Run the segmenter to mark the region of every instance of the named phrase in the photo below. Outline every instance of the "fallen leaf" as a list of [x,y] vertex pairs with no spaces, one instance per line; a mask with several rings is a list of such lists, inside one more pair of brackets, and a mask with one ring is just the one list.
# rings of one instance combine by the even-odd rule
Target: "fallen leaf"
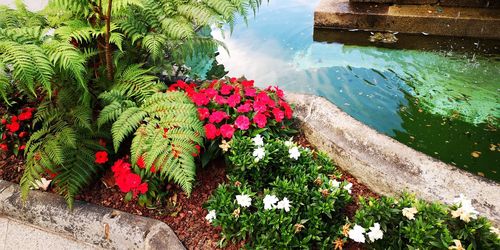
[[473,151],[471,154],[471,157],[472,155],[475,159],[476,158],[480,157],[481,153],[482,152],[477,151]]
[[35,180],[34,185],[34,189],[41,189],[45,191],[47,190],[52,180],[47,180],[46,178],[42,178],[39,180]]
[[478,172],[477,174],[480,176],[484,177],[486,175],[482,172]]
[[104,230],[105,228],[105,239],[108,240],[109,240],[110,233],[110,229],[109,224],[105,223]]

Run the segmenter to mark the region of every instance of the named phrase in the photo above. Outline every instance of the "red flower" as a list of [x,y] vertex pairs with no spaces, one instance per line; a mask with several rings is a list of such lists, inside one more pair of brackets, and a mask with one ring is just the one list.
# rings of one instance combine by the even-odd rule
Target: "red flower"
[[230,82],[233,83],[237,82],[237,78],[233,77],[234,78],[230,78]]
[[99,164],[103,164],[107,162],[108,160],[108,155],[106,151],[98,151],[97,153],[96,151],[95,158],[95,163]]
[[241,97],[238,93],[234,93],[236,94],[231,95],[228,99],[227,101],[229,106],[234,108],[235,106],[241,102]]
[[272,100],[271,99],[267,94],[265,91],[260,91],[262,92],[259,92],[255,98],[256,101],[258,101],[262,102],[266,104],[270,104],[268,103]]
[[253,87],[254,85],[254,80],[247,81],[243,80],[245,81],[242,81],[242,85],[245,87]]
[[285,116],[287,119],[291,119],[293,115],[293,112],[290,106],[287,102],[281,101],[279,102],[280,106],[282,106],[284,108]]
[[138,175],[134,173],[130,172],[127,173],[122,175],[117,176],[115,180],[117,184],[121,191],[126,193],[132,191],[132,189],[134,189],[138,188],[141,183],[141,177]]
[[223,120],[229,118],[228,114],[226,112],[222,111],[215,111],[210,115],[209,120],[210,123],[219,123]]
[[130,164],[121,159],[120,159],[116,161],[115,162],[111,169],[115,175],[115,177],[118,176],[123,175],[129,172],[130,172]]
[[215,139],[215,137],[219,135],[220,131],[218,130],[214,124],[209,123],[209,124],[204,125],[205,132],[206,138],[210,140]]
[[192,153],[193,158],[194,157],[197,157],[200,153],[201,152],[201,148],[200,145],[195,145],[195,147],[197,151],[198,152]]
[[5,119],[1,119],[1,124],[5,125],[7,122],[7,120]]
[[144,169],[145,169],[145,164],[143,156],[141,155],[138,159],[136,163],[139,168]]
[[266,126],[267,122],[267,118],[264,114],[260,113],[258,113],[254,116],[253,120],[257,125],[260,128],[264,128]]
[[220,127],[220,132],[222,136],[222,137],[230,139],[232,138],[235,131],[235,130],[232,125],[227,124],[225,124]]
[[277,95],[280,99],[283,99],[284,98],[284,94],[283,90],[279,89],[278,86],[275,86],[274,89]]
[[29,112],[23,112],[20,114],[19,115],[19,120],[22,121],[28,120],[32,118],[32,113],[28,111]]
[[156,166],[153,164],[150,169],[151,172],[154,173],[156,172]]
[[4,151],[5,152],[9,151],[8,150],[8,145],[4,143],[3,143],[1,144],[0,145],[0,150]]
[[22,138],[26,136],[27,134],[28,133],[24,131],[20,133],[19,133],[18,137],[19,135],[19,138]]
[[249,118],[243,115],[239,115],[235,121],[235,126],[240,129],[242,130],[246,130],[248,129],[250,125],[250,121]]
[[2,140],[6,140],[7,136],[5,133],[3,134],[2,135]]
[[18,121],[18,117],[16,116],[12,116],[11,118],[11,122],[14,123],[16,123]]
[[192,95],[192,101],[198,106],[207,105],[210,101],[209,99],[204,93],[194,92]]
[[237,108],[237,112],[242,113],[246,113],[252,111],[252,107],[250,102],[246,102],[246,103],[241,105]]
[[274,116],[276,121],[279,122],[283,121],[285,115],[283,111],[281,109],[277,108],[273,108],[272,112]]
[[231,94],[232,89],[233,91],[233,86],[225,84],[222,84],[221,86],[220,93],[223,95],[227,95]]
[[251,87],[248,87],[244,89],[245,95],[245,96],[249,97],[253,97],[256,96],[256,89]]
[[137,187],[137,191],[141,194],[143,194],[147,192],[148,190],[148,185],[147,183],[143,183],[141,184]]
[[106,141],[104,139],[100,138],[98,142],[100,146],[105,147],[106,147]]
[[215,102],[220,105],[228,104],[227,103],[227,99],[226,99],[223,97],[219,95],[216,95],[215,98]]
[[[12,122],[14,123],[8,124],[7,123],[6,128],[11,132],[15,132],[19,130],[20,126],[20,124],[16,122]],[[17,122],[17,117],[16,120]]]
[[26,147],[26,145],[21,145],[19,148],[20,151],[25,149]]
[[204,120],[210,116],[210,112],[209,112],[208,108],[198,108],[198,116],[200,120]]

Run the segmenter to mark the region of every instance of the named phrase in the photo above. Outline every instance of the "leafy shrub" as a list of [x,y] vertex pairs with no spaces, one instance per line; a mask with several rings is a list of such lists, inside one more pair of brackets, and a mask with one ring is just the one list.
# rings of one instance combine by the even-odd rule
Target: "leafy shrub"
[[[457,200],[457,204],[450,207],[437,203],[430,203],[417,199],[413,195],[405,194],[400,198],[383,197],[379,200],[371,199],[360,199],[361,206],[355,216],[354,222],[362,227],[367,228],[379,223],[383,232],[383,238],[375,241],[367,241],[370,247],[377,249],[399,249],[403,248],[416,249],[500,249],[500,239],[497,230],[493,228],[486,218],[482,217],[477,218],[477,213],[471,205],[469,200],[462,198]],[[464,248],[457,248],[460,244]]]
[[[57,174],[53,182],[59,192],[65,196],[70,207],[76,193],[94,180],[103,170],[101,163],[96,162],[96,152],[109,151],[97,142],[99,138],[111,138],[111,125],[127,109],[144,107],[147,100],[163,89],[156,79],[159,74],[174,76],[187,72],[189,68],[188,61],[195,61],[199,58],[212,58],[220,43],[210,36],[210,27],[220,27],[225,24],[232,25],[237,14],[247,17],[249,10],[255,11],[260,6],[261,0],[245,0],[241,1],[223,0],[200,1],[194,0],[149,0],[145,1],[131,0],[101,1],[55,0],[50,2],[43,14],[29,12],[20,0],[16,10],[0,6],[0,94],[3,103],[10,106],[12,93],[20,94],[26,99],[36,100],[40,103],[33,122],[36,128],[26,146],[25,152],[27,160],[26,169],[21,182],[23,198],[26,198],[29,191],[45,172]],[[165,167],[161,174],[165,180],[170,178],[183,183],[185,189],[189,190],[190,181],[180,180]],[[120,141],[128,141],[131,130],[119,135],[115,132],[115,149]],[[163,117],[145,117],[144,121],[135,121],[136,126],[143,123],[147,128],[148,119],[166,122]],[[176,164],[186,164],[185,172],[192,172],[192,159],[184,159]],[[146,157],[147,164],[160,160],[157,152]],[[197,148],[194,142],[184,152],[192,152]],[[139,151],[147,150],[147,145],[137,143]],[[197,143],[200,134],[195,136],[187,136]],[[132,152],[134,162],[139,157],[136,152]],[[175,164],[168,160],[165,164]]]
[[333,242],[341,236],[341,228],[344,223],[342,210],[351,200],[349,183],[336,181],[340,176],[332,163],[324,154],[314,153],[309,150],[299,147],[289,141],[285,142],[278,139],[267,140],[265,144],[260,136],[253,137],[234,137],[230,144],[231,148],[228,153],[227,160],[230,166],[230,183],[219,186],[205,206],[210,212],[206,217],[215,226],[221,226],[223,238],[221,243],[225,245],[225,240],[237,241],[246,239],[250,240],[249,247],[269,249],[278,248],[308,248],[312,246],[322,248],[331,248]]

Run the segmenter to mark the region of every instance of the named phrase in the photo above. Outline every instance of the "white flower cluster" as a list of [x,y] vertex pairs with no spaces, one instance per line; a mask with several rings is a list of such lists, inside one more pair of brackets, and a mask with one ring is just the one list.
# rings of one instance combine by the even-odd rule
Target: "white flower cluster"
[[[341,187],[340,186],[342,182],[340,182],[334,179],[330,179],[332,180],[329,180],[329,184],[331,191],[335,191],[333,190]],[[353,184],[351,183],[349,183],[345,185],[344,184],[343,189],[347,190],[350,195],[352,193],[352,189],[351,191]]]
[[454,199],[454,203],[459,207],[457,209],[451,212],[452,217],[454,218],[458,218],[458,217],[465,222],[470,222],[471,219],[477,219],[479,212],[475,210],[475,209],[472,205],[472,204],[471,200],[467,199],[463,194],[460,194],[458,198]]
[[272,195],[266,195],[264,199],[263,198],[264,205],[264,209],[267,210],[268,210],[276,208],[277,209],[282,209],[286,211],[284,212],[289,212],[290,210],[291,204],[290,206],[290,202],[285,196],[280,202],[279,200],[276,196]]
[[403,216],[404,216],[410,220],[414,220],[415,217],[414,217],[417,212],[418,214],[418,210],[414,207],[409,207],[407,208],[403,208],[402,211]]
[[299,147],[296,146],[291,139],[287,141],[286,140],[284,144],[289,148],[288,152],[289,154],[289,158],[291,159],[298,160],[301,154],[299,150]]
[[216,220],[216,214],[215,210],[211,210],[206,216],[205,219],[211,223],[215,218]]
[[257,162],[263,159],[266,153],[264,147],[264,143],[263,138],[259,135],[261,134],[257,134],[252,140],[254,144],[256,147],[252,155],[255,157],[255,162]]
[[365,232],[371,242],[378,240],[383,238],[383,232],[380,227],[380,223],[374,223],[373,227],[369,227],[370,232],[366,233],[366,229],[356,224],[348,233],[348,237],[354,241],[357,242],[361,243],[365,243],[366,238],[365,236]]

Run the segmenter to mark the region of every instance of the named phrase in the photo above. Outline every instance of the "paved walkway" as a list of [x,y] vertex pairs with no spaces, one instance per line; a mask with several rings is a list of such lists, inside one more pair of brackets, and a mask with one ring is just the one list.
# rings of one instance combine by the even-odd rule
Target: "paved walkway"
[[38,250],[36,249],[66,250],[73,249],[84,250],[99,249],[94,246],[74,240],[70,237],[42,229],[30,224],[27,224],[23,222],[6,217],[0,217],[0,250]]

